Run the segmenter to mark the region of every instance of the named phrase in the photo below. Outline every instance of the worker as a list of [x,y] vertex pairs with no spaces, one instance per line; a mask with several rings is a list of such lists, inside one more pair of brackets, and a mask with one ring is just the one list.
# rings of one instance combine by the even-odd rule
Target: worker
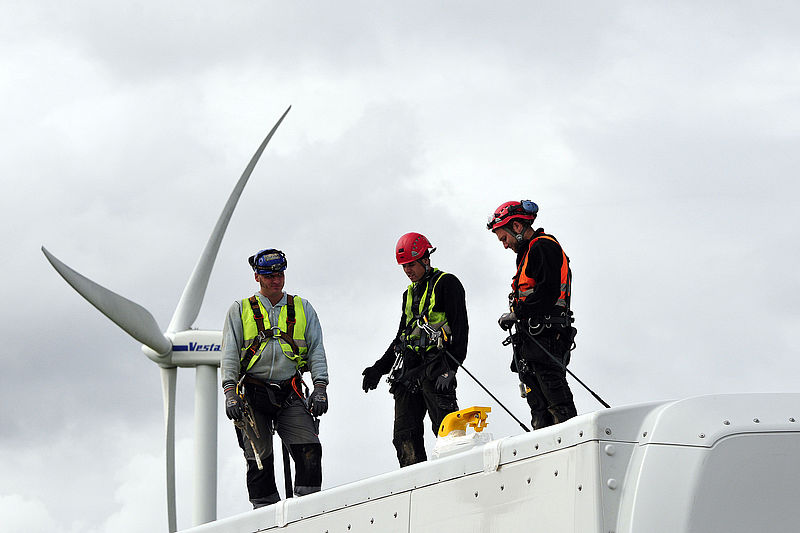
[[435,436],[445,415],[458,410],[456,391],[456,370],[466,357],[468,336],[468,324],[464,288],[456,276],[432,267],[430,256],[436,250],[424,235],[417,233],[407,233],[398,240],[396,247],[396,259],[411,283],[403,294],[400,320],[396,335],[386,351],[375,363],[364,370],[362,387],[365,392],[375,389],[383,375],[389,374],[390,389],[395,403],[393,441],[399,465],[403,467],[427,460],[424,444],[424,417],[428,414]]
[[568,258],[556,238],[532,226],[538,212],[538,206],[530,200],[504,202],[489,218],[487,228],[495,234],[504,247],[516,253],[517,271],[512,280],[512,291],[509,297],[510,311],[499,318],[499,326],[506,331],[516,327],[516,333],[511,336],[514,353],[511,367],[519,376],[524,394],[531,410],[533,428],[538,429],[562,422],[577,415],[571,391],[566,379],[566,370],[576,330],[572,326],[573,319],[570,307],[572,275]]
[[[230,306],[224,323],[221,368],[226,414],[235,423],[237,437],[247,463],[246,481],[251,504],[256,508],[278,502],[280,498],[275,481],[272,447],[272,431],[276,431],[295,463],[294,495],[299,496],[320,491],[322,479],[321,461],[322,450],[318,434],[317,418],[328,410],[328,372],[321,327],[315,310],[306,299],[287,294],[284,290],[287,261],[284,253],[276,249],[264,249],[247,259],[260,289],[254,296],[235,302]],[[300,374],[309,370],[313,384],[313,390],[309,396]]]

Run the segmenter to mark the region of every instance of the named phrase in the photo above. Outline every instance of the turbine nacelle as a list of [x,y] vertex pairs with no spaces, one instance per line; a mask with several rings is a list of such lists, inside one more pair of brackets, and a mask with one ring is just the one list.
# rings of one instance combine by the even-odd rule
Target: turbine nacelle
[[200,365],[220,366],[222,335],[219,330],[198,330],[192,329],[164,335],[171,341],[172,347],[170,351],[165,354],[159,354],[147,345],[142,345],[142,352],[152,361],[162,366],[193,367]]

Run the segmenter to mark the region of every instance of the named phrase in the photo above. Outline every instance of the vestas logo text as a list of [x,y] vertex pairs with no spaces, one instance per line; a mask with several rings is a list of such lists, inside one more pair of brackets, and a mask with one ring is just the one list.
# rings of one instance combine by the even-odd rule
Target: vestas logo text
[[191,342],[187,345],[173,345],[173,351],[187,351],[206,352],[210,352],[221,351],[221,344],[200,344],[195,342]]

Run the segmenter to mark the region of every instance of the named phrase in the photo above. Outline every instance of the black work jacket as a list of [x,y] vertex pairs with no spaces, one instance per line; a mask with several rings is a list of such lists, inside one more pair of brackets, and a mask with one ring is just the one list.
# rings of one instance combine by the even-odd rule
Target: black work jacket
[[[465,291],[459,279],[451,273],[444,273],[435,287],[435,304],[432,310],[444,312],[451,331],[451,341],[445,347],[459,362],[463,362],[466,357],[469,329],[465,298]],[[396,337],[389,346],[383,356],[377,360],[375,366],[384,374],[390,371],[395,359],[395,345],[396,339],[400,338],[405,326],[405,312],[404,305],[408,288],[403,294],[401,301],[401,315]],[[414,284],[414,289],[424,290],[425,283],[430,275],[430,273]],[[457,364],[445,355],[443,359],[448,369],[457,369]]]
[[[535,281],[535,285],[531,294],[526,297],[524,302],[516,300],[512,301],[512,306],[518,319],[523,320],[555,313],[556,315],[565,309],[555,306],[561,294],[561,269],[564,256],[561,246],[552,240],[543,238],[537,240],[531,245],[531,241],[542,235],[546,235],[543,228],[538,228],[532,238],[521,243],[517,252],[516,263],[518,269],[528,255],[525,275]],[[569,298],[566,303],[569,307]]]

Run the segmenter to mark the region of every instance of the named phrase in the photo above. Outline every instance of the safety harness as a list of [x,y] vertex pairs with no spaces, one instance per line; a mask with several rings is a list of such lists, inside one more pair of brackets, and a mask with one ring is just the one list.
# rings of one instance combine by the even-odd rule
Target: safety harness
[[276,325],[267,330],[264,324],[264,317],[261,311],[257,296],[253,295],[248,300],[252,310],[257,329],[257,335],[243,353],[240,362],[240,366],[242,373],[250,369],[254,363],[262,344],[272,338],[280,339],[290,346],[293,355],[289,355],[284,350],[284,355],[293,361],[299,371],[304,371],[308,361],[302,358],[299,347],[294,339],[294,331],[296,323],[296,316],[294,296],[287,294],[287,332],[283,331]]
[[[528,277],[526,271],[531,249],[536,241],[541,239],[550,240],[560,246],[558,242],[553,236],[546,234],[540,234],[532,239],[529,244],[528,251],[525,256],[524,260],[520,262],[517,272],[512,281],[512,296],[515,301],[511,303],[524,302],[535,290],[536,280]],[[556,307],[568,309],[569,307],[571,294],[571,271],[569,268],[569,259],[561,248],[562,262],[560,272],[560,292],[559,297],[555,303]]]
[[[436,268],[424,282],[424,286],[413,283],[408,287],[404,303],[405,326],[395,344],[395,362],[389,374],[388,381],[393,384],[391,390],[401,383],[411,394],[417,392],[420,387],[419,379],[432,365],[443,358],[443,341],[450,341],[451,331],[445,313],[440,311],[432,311],[436,301],[435,289],[445,273]],[[407,366],[411,360],[412,367]]]
[[[430,331],[442,331],[446,340],[450,336],[451,332],[445,313],[440,311],[433,311],[436,297],[435,293],[438,283],[446,273],[435,268],[425,283],[424,288],[413,283],[408,287],[404,304],[405,326],[402,336],[405,346],[415,352],[422,353],[433,351],[437,349],[436,343],[431,343]],[[428,325],[423,328],[422,323]]]

